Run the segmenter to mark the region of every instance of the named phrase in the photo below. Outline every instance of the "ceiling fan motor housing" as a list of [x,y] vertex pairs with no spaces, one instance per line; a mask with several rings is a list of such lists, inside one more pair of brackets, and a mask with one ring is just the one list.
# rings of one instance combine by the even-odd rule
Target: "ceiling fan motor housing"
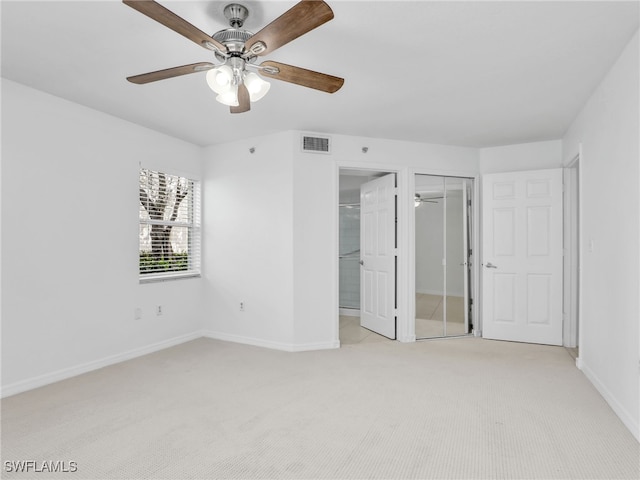
[[[228,52],[232,54],[235,53],[241,54],[243,51],[245,42],[254,35],[251,32],[237,28],[229,28],[217,32],[212,35],[213,38],[227,47]],[[224,57],[216,52],[216,57],[223,62]]]
[[[241,28],[249,14],[248,9],[242,5],[235,3],[227,5],[224,9],[224,15],[228,20],[231,28],[224,29],[213,34],[212,38],[225,45],[229,54],[235,53],[239,55],[243,52],[246,41],[253,36],[253,33]],[[216,58],[223,62],[225,58],[216,51]]]

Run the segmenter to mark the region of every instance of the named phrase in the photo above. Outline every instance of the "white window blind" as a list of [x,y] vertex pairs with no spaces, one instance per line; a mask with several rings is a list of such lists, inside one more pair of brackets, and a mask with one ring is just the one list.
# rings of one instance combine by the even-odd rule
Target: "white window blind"
[[198,181],[149,169],[141,169],[139,180],[140,203],[139,210],[139,269],[141,281],[147,281],[200,275],[201,244],[200,233],[200,185]]

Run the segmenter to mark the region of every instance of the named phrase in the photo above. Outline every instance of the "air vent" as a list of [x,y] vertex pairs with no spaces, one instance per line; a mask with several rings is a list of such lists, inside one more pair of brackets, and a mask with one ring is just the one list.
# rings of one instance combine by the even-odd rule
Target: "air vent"
[[319,137],[303,135],[302,138],[302,151],[306,152],[315,153],[319,153],[330,154],[330,137]]

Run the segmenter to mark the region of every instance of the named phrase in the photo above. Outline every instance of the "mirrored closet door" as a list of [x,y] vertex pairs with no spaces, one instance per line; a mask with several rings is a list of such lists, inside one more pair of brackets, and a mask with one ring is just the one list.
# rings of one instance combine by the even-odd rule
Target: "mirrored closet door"
[[416,338],[430,338],[465,335],[471,333],[473,327],[470,315],[470,247],[471,231],[470,200],[472,196],[472,179],[417,174],[415,180],[414,204],[415,220],[415,256],[416,316],[415,320]]

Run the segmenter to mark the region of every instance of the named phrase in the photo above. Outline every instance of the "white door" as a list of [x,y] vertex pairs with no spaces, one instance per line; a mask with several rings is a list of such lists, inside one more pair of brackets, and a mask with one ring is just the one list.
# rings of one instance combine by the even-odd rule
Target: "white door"
[[562,169],[483,175],[483,223],[482,326],[484,338],[556,345],[562,345],[562,247]]
[[361,286],[361,326],[392,339],[396,339],[395,288],[396,248],[395,244],[396,236],[396,199],[395,174],[390,174],[361,185],[360,193],[361,197],[361,236],[360,240],[361,250],[360,270]]

